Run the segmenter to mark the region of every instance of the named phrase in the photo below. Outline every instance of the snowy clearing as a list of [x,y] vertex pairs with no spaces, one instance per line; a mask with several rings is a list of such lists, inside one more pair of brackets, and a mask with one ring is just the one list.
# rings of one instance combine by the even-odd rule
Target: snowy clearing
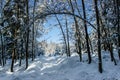
[[[94,57],[92,62],[91,64],[87,64],[87,62],[86,55],[83,56],[83,62],[79,62],[79,58],[78,55],[74,54],[73,53],[72,57],[68,58],[65,56],[56,56],[48,57],[42,56],[38,58],[36,58],[34,62],[30,62],[29,66],[27,70],[26,71],[24,66],[23,64],[20,68],[18,65],[19,65],[18,62],[16,62],[13,73],[11,73],[8,69],[9,66],[5,66],[4,68],[0,67],[0,80],[120,80],[120,63],[117,58],[117,65],[115,66],[113,62],[110,61],[110,58],[108,53],[106,52],[103,57],[103,68],[104,70],[102,74],[98,72],[98,68],[97,57]],[[6,64],[9,65],[10,65],[10,63]]]

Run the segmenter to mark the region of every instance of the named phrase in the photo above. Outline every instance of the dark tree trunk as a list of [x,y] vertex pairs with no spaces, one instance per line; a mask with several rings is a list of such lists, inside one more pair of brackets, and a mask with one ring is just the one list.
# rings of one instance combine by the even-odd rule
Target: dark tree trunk
[[66,36],[67,40],[66,38],[67,44],[67,50],[69,57],[71,53],[70,54],[70,50],[69,37],[69,32],[67,19],[65,14],[66,24],[66,28],[67,38]]
[[[1,58],[0,60],[3,67],[5,65],[4,58],[4,44],[3,35],[0,29],[0,33],[1,43],[1,56],[0,54]],[[0,6],[1,10],[1,18],[3,22],[3,17],[2,19],[3,15],[2,11],[3,7],[3,0],[1,0],[1,8]],[[0,26],[4,27],[4,24],[1,24]]]
[[0,66],[2,66],[2,58],[0,53]]
[[20,53],[19,64],[20,67],[21,65],[22,57],[22,53]]
[[[16,39],[13,44],[13,47],[12,58],[11,68],[11,72],[13,72],[14,63],[15,59],[16,49]],[[14,40],[16,38],[16,34],[17,30],[15,28],[13,31],[14,38],[13,36]],[[13,26],[18,26],[16,25],[15,25]]]
[[97,3],[97,0],[94,0],[94,3],[96,15],[96,20],[97,26],[98,38],[98,54],[99,66],[98,64],[99,68],[99,72],[102,73],[103,72],[102,65],[101,50],[101,46],[100,35],[100,28],[99,19],[99,15]]
[[[79,27],[78,22],[75,16],[73,16],[75,24],[75,33],[76,45],[77,52],[80,58],[80,61],[82,61],[82,57],[81,48],[81,43],[80,38]],[[69,1],[71,8],[73,14],[75,14],[74,8],[71,0],[69,0]]]
[[[81,36],[80,38],[81,34],[79,31],[78,40],[78,52],[80,59],[80,63],[82,60],[82,52],[81,43],[82,45],[81,40]],[[80,12],[77,1],[75,0],[75,4],[78,12],[79,14],[79,16],[81,16]]]
[[[78,49],[79,47],[78,51],[79,49],[78,53],[80,58],[80,63],[82,61],[82,57],[81,46],[81,41],[79,36],[78,41]],[[79,35],[80,35],[80,34],[79,33]]]
[[88,58],[88,62],[90,65],[91,61],[90,48],[89,45],[89,36],[87,30],[87,25],[85,19],[86,21],[86,14],[85,7],[84,0],[82,0],[83,15],[85,20],[84,19],[84,24],[86,36],[85,36],[87,47]]
[[35,10],[36,4],[36,0],[34,0],[34,4],[33,11],[33,22],[32,35],[32,62],[34,60],[35,56],[35,51],[34,50],[35,46],[34,43],[35,45],[34,41],[35,43],[34,35],[34,31],[35,27],[34,29],[35,24],[34,26],[35,21],[34,16],[35,18]]
[[91,49],[91,53],[94,54],[93,47],[90,39],[89,37],[89,41]]
[[[15,47],[12,53],[12,59],[11,68],[11,72],[13,72],[14,63],[15,55]],[[15,45],[15,44],[14,43],[14,45]]]
[[27,29],[26,32],[27,30],[26,35],[26,56],[25,54],[26,58],[26,70],[28,67],[28,61],[29,49],[29,30],[30,32],[29,28],[28,24],[29,26],[29,4],[28,0],[26,0],[26,13],[27,17],[26,22],[27,27],[26,25]]
[[23,46],[23,40],[21,40],[21,48],[19,61],[19,66],[21,66],[22,59],[23,49],[24,49]]
[[108,43],[109,51],[110,51],[111,61],[114,61],[114,64],[117,65],[116,61],[114,57],[112,44],[110,43]]
[[1,59],[2,65],[3,67],[5,63],[4,60],[4,48],[3,43],[3,39],[2,34],[0,29],[1,39]]
[[117,26],[118,30],[117,28],[118,32],[117,30],[118,34],[118,55],[120,60],[120,9],[119,11],[120,4],[120,0],[116,0],[117,8]]

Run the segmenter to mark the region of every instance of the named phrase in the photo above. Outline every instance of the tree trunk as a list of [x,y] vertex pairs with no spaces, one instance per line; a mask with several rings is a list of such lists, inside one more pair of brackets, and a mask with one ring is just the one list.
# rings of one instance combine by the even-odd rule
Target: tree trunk
[[32,62],[34,60],[35,56],[35,51],[34,50],[35,46],[34,43],[35,45],[34,41],[35,43],[34,34],[35,36],[34,31],[35,21],[34,16],[35,18],[35,10],[36,4],[36,0],[34,0],[34,1],[33,14],[33,21],[32,34]]
[[98,64],[99,68],[99,72],[102,73],[103,69],[102,68],[102,64],[101,51],[101,47],[100,34],[100,28],[99,19],[99,15],[97,3],[97,0],[94,0],[94,3],[96,15],[96,20],[97,26],[98,38],[98,56],[99,66]]
[[26,32],[27,30],[26,35],[26,56],[25,54],[26,58],[26,70],[28,67],[28,60],[29,50],[28,46],[29,48],[29,25],[28,27],[29,23],[29,4],[28,0],[26,0],[26,13],[27,17],[26,22],[27,27],[26,25],[27,29]]
[[[0,60],[3,67],[5,65],[4,58],[4,46],[3,35],[0,29],[0,33],[1,37],[0,35],[1,41],[1,60]],[[3,0],[1,0],[1,18],[3,22],[3,15],[2,11],[3,7]],[[0,25],[3,27],[4,27],[4,24]]]
[[87,30],[87,25],[85,19],[86,21],[86,14],[85,7],[84,0],[82,0],[83,15],[85,20],[84,19],[84,24],[86,36],[85,37],[87,46],[88,58],[88,62],[90,65],[91,61],[90,48],[89,45],[89,36]]
[[66,24],[66,28],[67,38],[66,36],[67,40],[66,38],[67,44],[67,50],[69,57],[71,53],[70,54],[70,50],[69,37],[69,32],[67,19],[65,14]]
[[[81,49],[81,45],[80,41],[81,43],[80,38],[79,27],[78,22],[75,16],[73,16],[75,24],[75,33],[76,45],[77,52],[80,58],[80,61],[82,61],[82,56]],[[73,14],[75,14],[74,8],[71,0],[69,0],[69,1],[71,8]]]
[[62,26],[56,14],[55,16],[56,18],[60,27],[63,37],[65,44],[66,49],[65,50],[67,51],[65,51],[68,57],[70,57],[70,53],[69,55],[68,50],[66,39],[65,34],[63,30]]
[[[12,58],[11,68],[11,72],[13,72],[14,63],[15,59],[15,56],[16,52],[15,54],[16,50],[16,39],[13,44],[13,47]],[[13,37],[15,40],[16,36],[16,29],[13,30],[14,34],[13,32],[14,37]],[[16,26],[15,24],[14,26]]]
[[4,60],[4,48],[3,43],[3,39],[2,34],[0,29],[1,39],[1,59],[2,65],[3,67],[5,63]]
[[20,67],[21,65],[22,60],[23,48],[24,50],[23,45],[23,40],[21,40],[21,48],[22,46],[20,53],[19,64]]
[[114,64],[117,65],[116,61],[114,57],[112,44],[110,43],[108,43],[109,51],[110,51],[111,61],[114,61]]
[[[78,53],[80,58],[80,63],[82,61],[82,57],[81,46],[81,41],[79,36],[78,41],[78,49],[79,47],[78,51],[79,49]],[[80,35],[80,34],[79,33],[79,35]]]
[[[79,33],[78,36],[79,34],[78,39],[78,52],[80,59],[80,63],[82,60],[82,50],[81,45],[82,44],[81,41],[80,35],[81,37],[80,31]],[[78,12],[79,14],[79,16],[81,16],[79,8],[76,0],[75,0],[75,4]]]
[[118,30],[117,28],[118,32],[117,30],[118,34],[118,54],[120,60],[120,9],[119,11],[120,3],[119,5],[120,1],[118,0],[116,0],[117,8],[117,26]]
[[[12,53],[12,59],[11,68],[11,72],[13,72],[14,63],[15,53],[15,48]],[[14,43],[14,45],[15,45],[15,44]]]

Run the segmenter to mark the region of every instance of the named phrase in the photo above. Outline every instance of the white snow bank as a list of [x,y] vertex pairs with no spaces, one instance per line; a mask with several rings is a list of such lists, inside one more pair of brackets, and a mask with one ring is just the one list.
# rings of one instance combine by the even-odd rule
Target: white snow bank
[[9,72],[8,67],[11,67],[9,66],[5,66],[4,68],[0,67],[0,80],[120,80],[120,62],[116,57],[117,62],[117,66],[115,66],[113,62],[110,61],[110,57],[108,52],[103,52],[102,56],[103,58],[103,72],[102,74],[98,72],[98,64],[97,55],[95,58],[95,55],[91,64],[87,64],[86,60],[87,60],[86,54],[84,54],[83,58],[83,62],[79,62],[79,58],[78,55],[74,54],[73,53],[72,57],[68,58],[65,56],[59,56],[45,57],[41,56],[40,58],[35,59],[35,61],[30,63],[28,68],[27,70],[23,70],[25,69],[25,64],[20,67],[19,67],[17,62],[15,65],[14,71],[13,73]]

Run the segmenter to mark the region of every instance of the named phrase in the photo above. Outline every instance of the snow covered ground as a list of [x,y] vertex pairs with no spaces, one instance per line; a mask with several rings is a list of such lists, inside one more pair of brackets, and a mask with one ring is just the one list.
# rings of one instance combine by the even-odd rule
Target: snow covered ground
[[73,54],[72,57],[68,58],[65,56],[56,56],[48,57],[42,56],[38,58],[36,58],[34,62],[30,62],[27,70],[25,70],[25,64],[20,67],[18,66],[18,62],[16,62],[14,67],[14,71],[13,73],[9,71],[10,63],[9,63],[3,68],[4,67],[0,67],[0,80],[120,80],[120,62],[118,58],[116,56],[117,63],[116,67],[113,62],[110,61],[110,57],[107,52],[102,52],[105,54],[101,57],[103,57],[103,69],[104,69],[102,74],[98,72],[98,63],[97,56],[93,56],[93,60],[91,64],[87,64],[87,55],[84,55],[83,58],[83,62],[79,62],[79,58],[77,54]]

